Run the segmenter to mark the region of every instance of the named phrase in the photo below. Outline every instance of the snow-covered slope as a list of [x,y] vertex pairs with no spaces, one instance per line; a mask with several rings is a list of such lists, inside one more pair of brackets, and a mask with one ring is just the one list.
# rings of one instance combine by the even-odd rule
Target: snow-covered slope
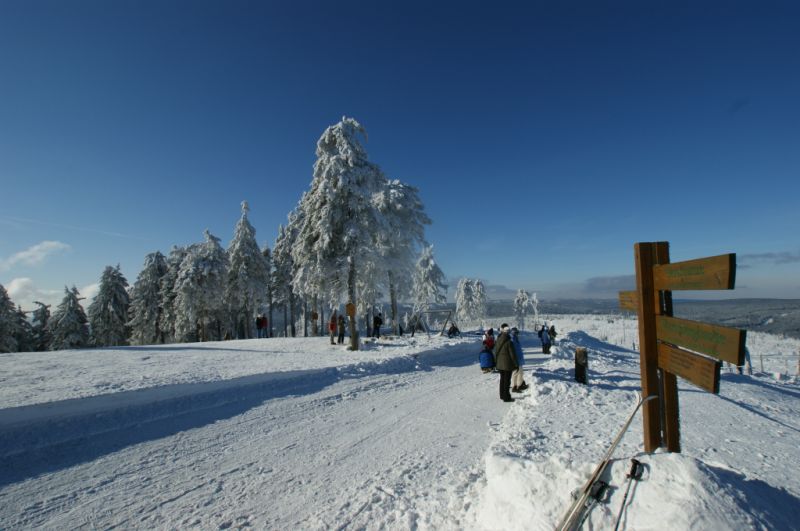
[[[555,321],[560,334],[552,356],[542,355],[535,334],[523,333],[528,389],[511,405],[499,401],[496,376],[477,369],[478,337],[381,339],[354,353],[328,343],[327,338],[276,339],[44,353],[1,354],[0,364],[0,528],[124,527],[131,528],[406,529],[553,529],[569,504],[571,491],[582,486],[630,411],[639,385],[635,322],[606,316],[561,316]],[[800,385],[785,367],[796,367],[797,341],[759,333],[748,340],[757,374],[750,376],[724,371],[719,397],[680,382],[682,454],[643,454],[640,413],[618,449],[604,479],[611,485],[604,500],[589,512],[585,529],[613,529],[621,508],[631,456],[645,463],[645,476],[631,487],[619,529],[796,529],[795,513],[800,504]],[[574,382],[572,354],[578,345],[590,349],[589,385]]]

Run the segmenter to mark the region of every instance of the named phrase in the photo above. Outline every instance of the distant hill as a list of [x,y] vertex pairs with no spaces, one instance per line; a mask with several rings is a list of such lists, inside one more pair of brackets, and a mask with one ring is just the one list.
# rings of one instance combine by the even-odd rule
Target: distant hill
[[[715,301],[674,299],[673,304],[674,316],[749,330],[787,336],[800,339],[800,299],[736,299]],[[620,313],[618,300],[612,299],[560,299],[541,301],[539,305],[539,312],[544,315],[563,314],[611,314]],[[491,301],[488,305],[488,317],[505,317],[513,314],[513,301]]]

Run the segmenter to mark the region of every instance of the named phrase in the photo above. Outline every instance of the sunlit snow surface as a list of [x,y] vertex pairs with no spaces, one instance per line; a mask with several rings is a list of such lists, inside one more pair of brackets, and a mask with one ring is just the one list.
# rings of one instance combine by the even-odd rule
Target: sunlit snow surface
[[[523,332],[528,388],[512,405],[498,400],[498,375],[481,373],[477,365],[479,336],[382,339],[353,353],[322,338],[279,339],[0,355],[0,529],[108,527],[134,528],[387,529],[553,529],[571,501],[570,493],[589,476],[634,404],[639,375],[636,322],[614,316],[553,316],[559,335],[551,357],[543,355],[536,334]],[[752,377],[724,369],[718,397],[680,381],[682,454],[643,454],[640,414],[617,450],[605,479],[612,485],[604,501],[590,510],[584,529],[613,529],[621,508],[631,456],[645,463],[645,476],[632,486],[619,529],[797,529],[796,511],[800,504],[800,386],[795,376],[800,341],[763,334],[747,335],[755,372]],[[573,380],[573,351],[579,345],[589,348],[589,386]]]

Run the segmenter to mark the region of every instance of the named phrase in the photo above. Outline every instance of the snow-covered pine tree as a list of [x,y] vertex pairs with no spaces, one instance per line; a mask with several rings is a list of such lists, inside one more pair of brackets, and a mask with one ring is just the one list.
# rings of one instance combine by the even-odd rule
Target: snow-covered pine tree
[[[296,337],[295,310],[296,296],[292,281],[295,269],[292,250],[295,245],[299,216],[297,211],[292,211],[288,217],[287,227],[279,226],[278,236],[274,245],[272,258],[274,267],[273,276],[273,284],[275,301],[284,308],[284,336],[288,337],[291,332],[291,337]],[[286,328],[290,326],[290,333]]]
[[530,295],[523,289],[519,289],[514,301],[514,310],[519,330],[525,330],[525,319],[531,307]]
[[[293,285],[305,293],[320,293],[331,292],[338,298],[345,293],[347,302],[355,304],[359,269],[364,261],[372,259],[375,253],[375,230],[382,225],[373,197],[385,187],[386,179],[378,166],[368,160],[366,152],[359,139],[360,134],[367,138],[364,128],[355,119],[344,117],[341,121],[325,130],[318,141],[311,189],[303,197],[298,208],[302,213],[302,222],[296,245],[292,250],[296,268]],[[354,318],[350,319],[351,350],[359,349]]]
[[225,297],[228,263],[227,254],[220,244],[220,239],[214,236],[208,230],[204,231],[205,242],[191,245],[181,263],[175,285],[176,335],[184,341],[205,341],[222,339],[225,333],[223,326],[227,321],[225,317]]
[[39,306],[33,311],[32,320],[32,330],[34,346],[34,351],[48,351],[52,339],[52,335],[50,331],[50,306],[38,301],[33,302]]
[[188,253],[188,248],[180,246],[173,246],[166,261],[167,265],[167,271],[161,278],[159,289],[159,305],[160,309],[159,328],[164,343],[172,343],[181,340],[177,337],[175,325],[177,319],[177,310],[175,304],[175,300],[177,296],[176,284],[181,265],[183,261]]
[[273,274],[274,276],[272,254],[270,249],[266,244],[261,254],[264,258],[267,275],[265,287],[266,298],[266,302],[268,309],[267,337],[273,337],[273,303],[274,295]]
[[426,246],[422,251],[416,264],[413,279],[413,293],[414,313],[430,310],[430,304],[443,304],[446,300],[446,291],[447,287],[444,275],[434,259],[433,250],[433,246]]
[[234,232],[234,236],[230,243],[228,250],[229,263],[227,289],[227,302],[230,308],[238,337],[249,338],[253,337],[253,325],[258,308],[266,299],[266,287],[269,282],[269,272],[263,255],[260,250],[255,237],[255,230],[247,218],[249,207],[247,201],[241,203],[242,213]]
[[65,295],[50,320],[51,325],[52,339],[49,350],[60,350],[82,348],[87,346],[89,341],[89,326],[85,311],[80,303],[81,298],[78,290],[74,285],[71,290],[65,287]]
[[90,328],[90,344],[100,347],[126,345],[128,334],[127,330],[128,310],[130,302],[128,291],[128,282],[121,272],[119,264],[116,268],[107,266],[102,274],[98,292],[88,309],[88,316]]
[[531,301],[531,306],[533,310],[534,316],[534,326],[535,328],[538,324],[539,320],[539,313],[538,309],[539,303],[536,293],[533,293]]
[[458,322],[463,324],[474,320],[475,311],[474,306],[474,300],[475,296],[474,291],[474,280],[467,278],[461,278],[457,286],[456,293],[456,315]]
[[31,352],[35,351],[32,326],[21,306],[18,306],[16,313],[16,329],[15,338],[17,342],[17,352]]
[[431,219],[424,213],[424,206],[419,196],[418,190],[397,180],[390,180],[374,198],[384,223],[376,235],[376,244],[384,263],[376,266],[388,272],[387,285],[390,297],[391,319],[394,333],[398,334],[398,298],[406,295],[412,290],[415,259],[420,249],[427,245],[425,238],[425,226],[431,224]]
[[374,316],[378,313],[375,309],[378,302],[384,294],[379,290],[379,286],[386,281],[385,270],[379,268],[380,260],[366,260],[361,262],[357,279],[357,292],[356,307],[363,310],[364,329],[368,335],[371,335],[371,330]]
[[8,294],[5,288],[0,283],[0,353],[4,353],[17,352],[17,343],[16,336],[17,320],[15,307]]
[[161,305],[160,289],[162,279],[168,270],[166,258],[159,251],[148,254],[145,258],[144,265],[131,291],[131,297],[129,309],[129,326],[132,344],[141,345],[164,343],[165,339],[160,327]]
[[473,283],[473,290],[475,318],[478,320],[482,321],[486,318],[487,312],[487,297],[483,281],[475,279]]

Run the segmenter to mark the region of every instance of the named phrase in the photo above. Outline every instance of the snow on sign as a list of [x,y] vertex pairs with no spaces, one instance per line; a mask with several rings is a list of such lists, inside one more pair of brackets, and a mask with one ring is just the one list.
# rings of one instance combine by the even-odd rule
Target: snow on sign
[[736,257],[733,253],[670,264],[668,242],[646,242],[634,244],[637,290],[619,293],[620,309],[638,312],[642,393],[646,398],[657,394],[661,399],[645,405],[643,412],[645,450],[651,452],[663,445],[671,452],[680,452],[677,375],[710,392],[718,394],[721,361],[742,365],[744,361],[746,331],[680,319],[672,317],[672,290],[695,290],[734,289]]

